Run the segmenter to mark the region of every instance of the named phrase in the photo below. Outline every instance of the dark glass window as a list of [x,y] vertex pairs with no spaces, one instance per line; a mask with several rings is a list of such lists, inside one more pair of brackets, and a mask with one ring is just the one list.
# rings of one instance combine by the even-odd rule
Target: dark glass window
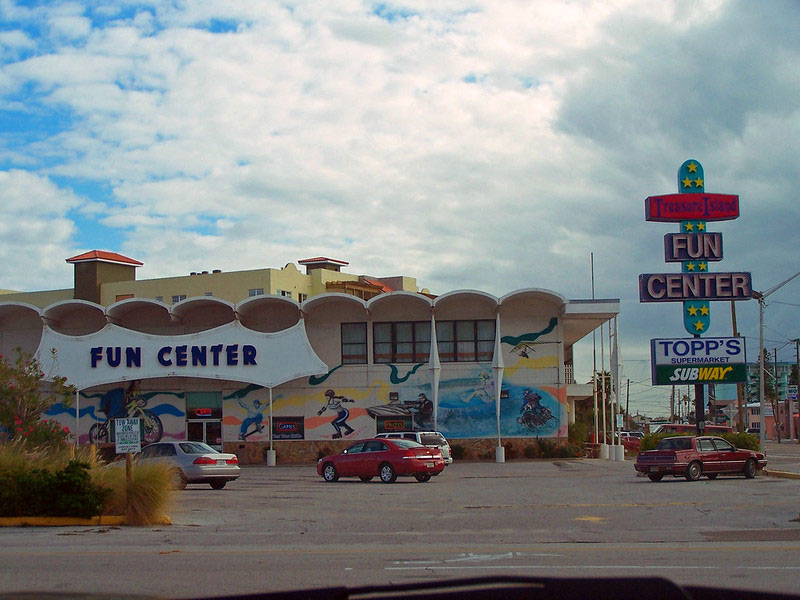
[[373,324],[373,350],[375,363],[418,363],[427,361],[430,354],[430,322],[424,321],[417,322],[386,322]]
[[367,352],[366,323],[363,322],[359,323],[341,323],[341,346],[342,364],[365,364],[367,361]]
[[439,357],[442,362],[490,362],[493,358],[495,338],[495,320],[460,320],[458,321],[441,321],[436,323]]

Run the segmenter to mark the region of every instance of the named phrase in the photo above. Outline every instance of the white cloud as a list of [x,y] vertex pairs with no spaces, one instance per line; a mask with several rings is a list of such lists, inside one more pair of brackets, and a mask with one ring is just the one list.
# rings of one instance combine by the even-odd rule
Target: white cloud
[[[35,172],[34,181],[43,186],[49,176],[102,182],[111,191],[108,199],[76,200],[119,237],[119,250],[145,262],[141,277],[165,276],[205,268],[241,269],[280,265],[316,254],[351,261],[352,271],[381,275],[409,274],[436,293],[471,286],[500,295],[519,287],[547,287],[576,298],[589,296],[589,252],[595,253],[598,296],[622,298],[621,333],[631,365],[646,358],[648,335],[682,336],[677,308],[638,305],[637,274],[673,269],[662,262],[661,238],[670,228],[644,221],[644,196],[676,191],[675,171],[689,156],[703,162],[709,190],[741,194],[742,220],[714,226],[725,233],[725,270],[751,269],[758,287],[782,280],[795,253],[800,117],[797,95],[797,6],[789,3],[756,14],[747,3],[732,1],[646,3],[620,0],[612,2],[409,2],[375,15],[369,3],[152,2],[117,20],[113,9],[94,12],[75,4],[42,5],[32,12],[2,4],[9,18],[52,24],[35,55],[18,61],[11,56],[0,70],[0,107],[68,113],[70,123],[27,141],[0,137],[0,161]],[[2,33],[0,43],[23,49],[31,36],[23,30]],[[721,305],[711,320],[721,336],[727,320]],[[753,310],[742,307],[744,325],[752,335]],[[77,197],[53,188],[70,211]],[[45,267],[32,259],[19,273],[41,272]],[[46,216],[57,224],[69,219],[67,211]],[[224,23],[224,34],[203,29],[213,22]],[[56,228],[66,249],[73,234]],[[86,20],[97,16],[108,21],[88,29]],[[18,100],[26,88],[35,102]]]

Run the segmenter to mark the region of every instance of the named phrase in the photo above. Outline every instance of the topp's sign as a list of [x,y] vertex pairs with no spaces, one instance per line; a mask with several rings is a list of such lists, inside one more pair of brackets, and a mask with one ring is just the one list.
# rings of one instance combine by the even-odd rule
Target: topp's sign
[[712,383],[740,383],[746,381],[746,363],[745,340],[739,337],[716,337],[698,338],[651,339],[652,377],[653,385],[701,384]]

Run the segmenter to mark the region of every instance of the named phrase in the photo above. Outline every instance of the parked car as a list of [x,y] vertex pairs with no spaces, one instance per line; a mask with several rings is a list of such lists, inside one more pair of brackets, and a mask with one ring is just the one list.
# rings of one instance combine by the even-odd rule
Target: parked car
[[659,443],[655,450],[646,451],[639,454],[634,465],[636,471],[646,474],[651,481],[660,481],[665,475],[682,476],[691,481],[696,481],[703,475],[710,479],[715,479],[720,473],[742,474],[747,478],[755,477],[757,470],[766,466],[767,462],[764,453],[736,448],[726,440],[713,436],[692,437],[688,436],[663,438]]
[[760,440],[760,427],[748,427],[745,431],[746,433],[755,435],[759,437]]
[[638,436],[632,434],[632,432],[621,432],[620,437],[620,442],[627,452],[638,452],[641,444],[641,438]]
[[404,432],[399,432],[381,433],[376,436],[377,438],[400,439],[406,439],[414,441],[424,446],[436,447],[440,449],[446,464],[450,465],[453,461],[449,443],[441,433],[434,431],[406,431]]
[[341,477],[358,477],[365,483],[377,475],[383,483],[393,483],[398,476],[413,476],[420,482],[426,482],[434,475],[441,473],[446,466],[440,450],[435,447],[424,446],[412,440],[376,438],[356,442],[338,454],[322,457],[317,464],[317,473],[327,482],[335,482]]
[[191,441],[181,442],[160,442],[149,444],[136,455],[136,460],[143,462],[154,461],[165,462],[173,466],[175,486],[179,489],[185,488],[187,484],[207,483],[215,490],[224,488],[227,483],[238,478],[241,470],[238,464],[238,459],[235,454],[221,453],[204,443]]

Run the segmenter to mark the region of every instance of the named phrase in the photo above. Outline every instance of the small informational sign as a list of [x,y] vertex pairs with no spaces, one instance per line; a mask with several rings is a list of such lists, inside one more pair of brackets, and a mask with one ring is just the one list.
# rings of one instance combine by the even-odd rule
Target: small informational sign
[[623,414],[621,413],[617,413],[616,416],[616,428],[620,431],[623,427],[624,423],[623,418]]
[[651,339],[652,379],[653,385],[701,384],[709,383],[742,383],[747,381],[745,343],[744,338],[733,337],[701,338]]
[[304,418],[300,416],[294,417],[287,417],[273,417],[273,423],[272,438],[276,440],[300,440],[304,439]]
[[798,385],[788,385],[787,388],[787,399],[790,400],[798,400]]
[[410,431],[413,429],[412,418],[410,415],[398,415],[394,416],[376,416],[376,425],[377,433],[388,433],[395,432]]
[[119,418],[114,420],[116,454],[137,453],[141,451],[141,428],[142,426],[140,418]]

